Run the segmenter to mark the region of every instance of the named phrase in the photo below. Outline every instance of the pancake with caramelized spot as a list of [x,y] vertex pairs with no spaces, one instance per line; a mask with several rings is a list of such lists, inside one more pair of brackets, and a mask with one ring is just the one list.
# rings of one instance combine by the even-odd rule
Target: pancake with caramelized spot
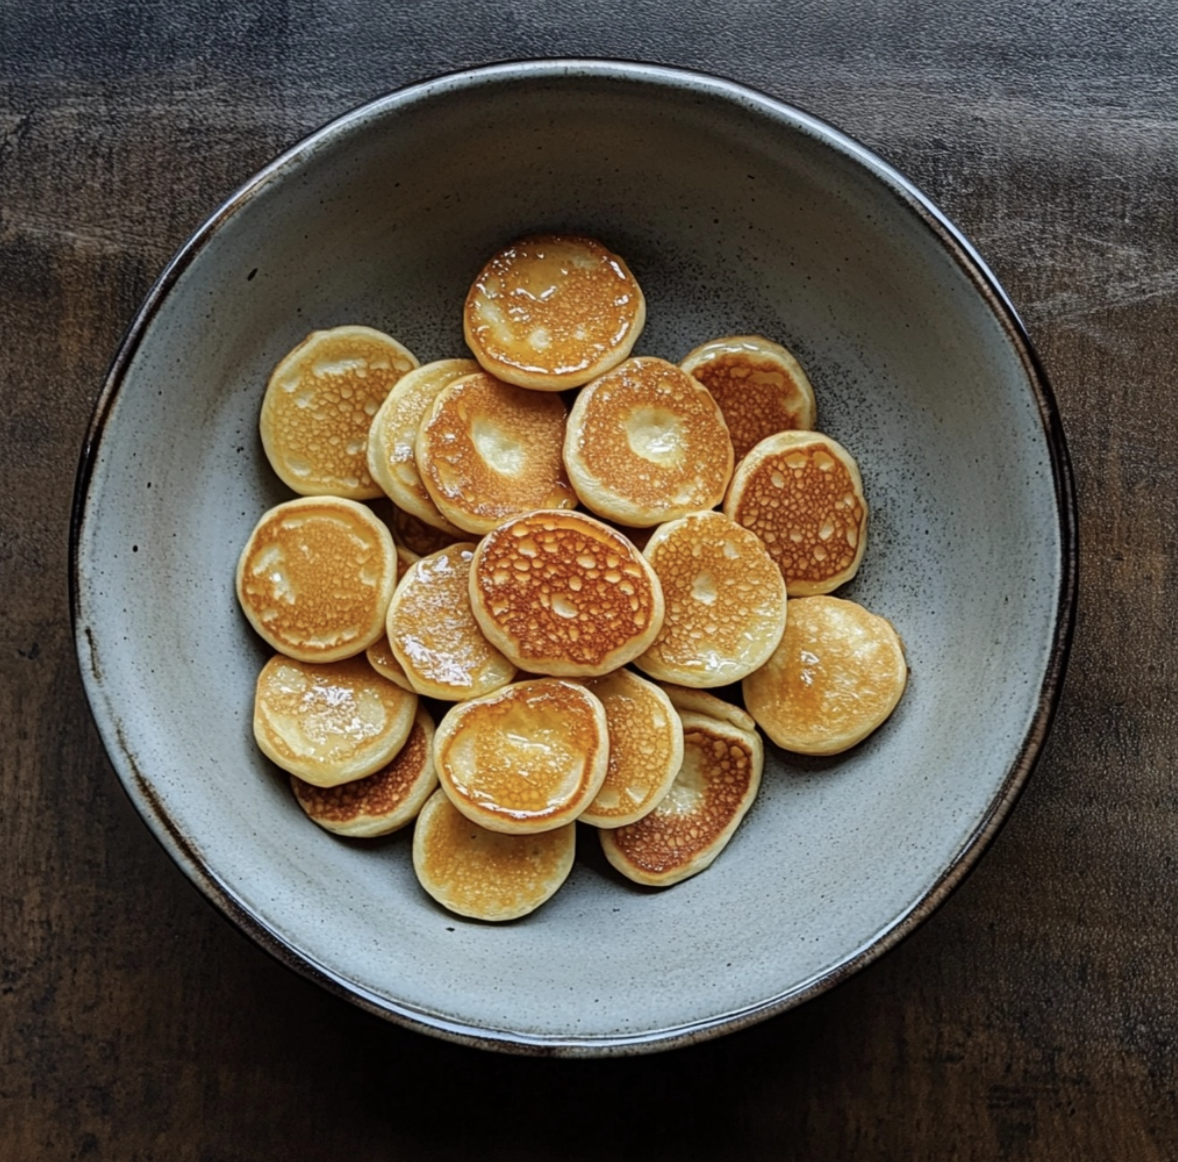
[[794,356],[784,347],[760,336],[733,336],[707,342],[691,351],[680,364],[680,368],[705,385],[724,414],[738,462],[763,438],[786,430],[814,430],[816,423],[816,406],[814,392],[805,372]]
[[707,868],[728,843],[758,792],[763,766],[763,745],[758,734],[706,716],[688,712],[681,714],[684,734],[684,762],[668,793],[652,811],[633,824],[599,833],[606,858],[617,870],[635,882],[652,886],[670,886]]
[[316,786],[331,787],[370,775],[393,760],[407,740],[413,725],[418,698],[383,678],[361,657],[323,664],[304,663],[278,654],[263,667],[256,684],[253,724],[254,736],[263,753],[283,769]]
[[850,601],[825,595],[791,600],[788,623],[780,645],[764,666],[743,681],[744,703],[763,730],[778,745],[790,751],[814,755],[836,755],[863,740],[889,717],[905,690],[908,672],[901,641],[890,621]]
[[373,419],[368,437],[367,460],[370,475],[397,506],[425,523],[453,536],[461,536],[462,531],[450,523],[440,512],[423,484],[416,460],[416,439],[421,422],[427,415],[438,393],[456,379],[480,370],[477,362],[467,359],[446,359],[425,364],[406,374],[390,391]]
[[512,685],[490,695],[455,705],[440,722],[435,740],[435,763],[443,790],[465,817],[494,831],[518,834],[549,830],[573,822],[597,795],[607,772],[609,741],[606,717],[602,702],[580,684],[547,678]]
[[414,355],[392,337],[370,327],[350,325],[312,333],[278,363],[270,377],[260,413],[260,432],[265,453],[278,476],[294,491],[302,495],[336,495],[359,500],[381,496],[381,488],[369,471],[367,457],[369,426],[392,388],[400,378],[419,365]]
[[584,822],[598,827],[613,828],[634,822],[654,808],[670,788],[683,760],[683,734],[680,718],[664,692],[652,683],[625,669],[620,669],[602,677],[585,680],[585,686],[600,699],[605,710],[609,739],[608,767],[604,782],[593,801],[579,817]]
[[467,343],[484,368],[499,379],[533,390],[557,391],[582,385],[627,357],[645,322],[645,299],[626,263],[595,240],[575,235],[546,235],[522,239],[503,248],[488,261],[469,291],[464,310],[464,331]]
[[567,413],[563,401],[558,396],[540,396],[480,372],[457,379],[439,392],[418,431],[415,456],[426,490],[442,513],[454,526],[482,535],[511,516],[541,508],[556,509],[573,508],[577,502],[561,461]]
[[527,835],[511,835],[487,830],[463,816],[440,789],[428,799],[416,822],[413,843],[413,867],[424,890],[442,906],[462,916],[493,922],[513,920],[532,912],[547,900],[562,886],[574,864],[576,824]]
[[291,657],[310,662],[328,662],[359,654],[380,637],[397,575],[397,559],[393,539],[386,526],[367,507],[352,500],[334,497],[308,497],[280,504],[261,516],[238,560],[236,589],[241,608],[255,630],[275,649]]
[[565,464],[577,496],[592,512],[625,525],[646,527],[718,505],[734,470],[732,445],[722,413],[706,388],[673,364],[654,357],[634,357],[589,383],[579,394],[570,413],[564,448]]
[[757,536],[716,511],[696,513],[658,527],[643,552],[659,578],[665,601],[664,625],[650,648],[635,661],[636,666],[656,678],[697,687],[714,687],[736,682],[763,664],[779,643],[786,621],[786,589],[781,573]]
[[619,533],[596,519],[574,512],[536,512],[511,520],[485,537],[476,550],[470,576],[470,595],[473,612],[487,638],[521,670],[563,676],[598,676],[623,665],[648,649],[663,623],[663,598],[657,576],[639,552]]
[[739,707],[704,690],[667,683],[660,683],[660,686],[675,708],[682,713],[695,713],[727,723],[745,732],[755,732],[756,724],[751,715]]
[[847,450],[831,438],[816,432],[783,432],[761,441],[738,465],[723,507],[725,515],[757,535],[780,568],[790,597],[829,593],[856,574],[866,545],[868,511],[857,463]]
[[432,720],[424,707],[418,706],[414,723],[406,742],[391,762],[372,774],[347,783],[325,788],[312,785],[292,775],[291,784],[296,800],[310,819],[328,831],[351,838],[371,838],[391,833],[412,822],[438,784],[432,758],[434,730]]
[[423,558],[410,568],[396,589],[388,610],[387,637],[392,653],[412,688],[420,694],[449,701],[457,701],[488,694],[512,680],[517,669],[486,639],[471,609],[469,576],[475,545],[461,542]]

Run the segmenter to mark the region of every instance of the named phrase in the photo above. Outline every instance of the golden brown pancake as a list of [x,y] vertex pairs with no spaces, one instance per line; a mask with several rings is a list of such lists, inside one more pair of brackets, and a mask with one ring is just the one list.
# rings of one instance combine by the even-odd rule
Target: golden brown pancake
[[236,576],[237,596],[247,619],[267,643],[287,656],[310,662],[327,662],[359,654],[380,637],[397,576],[397,560],[393,540],[386,526],[367,507],[352,500],[327,496],[303,498],[277,505],[261,517],[240,556]]
[[565,676],[598,676],[623,665],[648,649],[663,623],[663,599],[658,579],[644,558],[622,535],[601,522],[577,512],[537,512],[513,519],[483,538],[476,551],[470,575],[470,593],[473,612],[487,638],[523,671]]
[[435,740],[435,764],[443,790],[466,817],[491,830],[515,834],[549,830],[573,822],[596,796],[606,775],[610,739],[603,703],[580,684],[549,678],[513,684],[485,697],[456,704],[440,722]]
[[426,556],[467,537],[465,531],[457,534],[447,533],[422,521],[418,518],[394,505],[390,502],[388,506],[391,511],[389,523],[399,549],[406,548],[418,557]]
[[650,648],[635,661],[636,666],[657,679],[698,687],[714,687],[736,682],[763,664],[779,643],[786,621],[786,589],[779,570],[758,537],[716,511],[693,514],[657,527],[643,553],[659,577],[666,607],[663,627]]
[[576,498],[567,480],[561,457],[567,414],[563,401],[557,396],[538,395],[480,372],[457,379],[438,393],[418,432],[415,454],[424,485],[440,511],[455,526],[481,535],[511,516],[541,508],[561,509],[575,506]]
[[419,362],[403,345],[381,332],[365,326],[344,326],[312,333],[277,364],[269,380],[260,415],[260,432],[266,454],[279,478],[300,495],[332,495],[360,499],[380,497],[381,489],[368,470],[367,453],[369,427],[393,385]]
[[370,775],[393,760],[407,740],[414,722],[418,698],[378,675],[363,657],[322,664],[304,663],[277,654],[263,668],[257,680],[253,724],[255,738],[262,752],[282,769],[316,786],[331,787]]
[[816,423],[816,407],[813,389],[803,368],[785,347],[759,336],[733,336],[708,342],[692,350],[679,365],[707,388],[723,412],[738,462],[763,438],[786,430],[814,430]]
[[347,783],[325,788],[312,785],[292,775],[291,784],[296,800],[310,819],[328,831],[353,838],[369,838],[388,834],[403,827],[415,818],[426,800],[438,786],[432,758],[434,727],[428,712],[420,705],[408,738],[393,760],[375,773]]
[[424,695],[449,701],[457,701],[488,694],[512,680],[517,669],[487,640],[473,614],[470,601],[469,576],[475,545],[461,542],[419,560],[402,579],[390,603],[387,620],[387,635],[393,654],[413,689]]
[[486,921],[507,921],[526,915],[548,900],[562,885],[572,868],[575,854],[575,823],[537,834],[511,835],[487,830],[463,816],[440,789],[428,799],[416,822],[413,844],[413,866],[424,890],[444,907],[460,915]]
[[857,571],[866,545],[868,511],[858,467],[846,449],[829,437],[816,432],[783,432],[762,441],[739,463],[723,507],[724,514],[758,535],[780,568],[790,597],[828,593],[852,578]]
[[675,708],[682,713],[694,713],[728,723],[746,732],[756,732],[756,722],[745,710],[702,689],[691,688],[669,683],[659,683]]
[[378,641],[366,649],[365,657],[376,672],[406,690],[417,693],[392,650],[386,634],[382,634]]
[[600,699],[605,710],[609,737],[609,759],[605,779],[594,800],[579,817],[582,821],[599,827],[612,828],[634,822],[654,808],[670,788],[683,760],[683,737],[681,719],[664,692],[652,683],[625,669],[620,669],[602,677],[584,680],[585,685]]
[[564,449],[565,464],[578,497],[592,512],[625,525],[646,527],[719,505],[733,471],[733,452],[723,415],[706,388],[673,364],[651,356],[629,359],[587,385],[579,394],[570,413]]
[[368,438],[367,461],[370,475],[399,508],[414,515],[419,520],[453,536],[460,536],[462,532],[443,517],[423,484],[417,467],[415,449],[418,430],[438,393],[455,379],[479,371],[477,362],[467,359],[447,359],[423,365],[408,373],[395,384],[373,419]]
[[651,812],[635,823],[613,830],[602,830],[599,835],[606,858],[622,874],[639,883],[654,886],[669,886],[706,869],[725,847],[757,794],[763,766],[763,746],[758,733],[743,731],[726,722],[689,712],[681,714],[684,733],[684,763],[669,792]]
[[544,235],[518,240],[491,257],[470,288],[464,311],[464,336],[473,353],[489,374],[531,390],[557,391],[582,385],[626,358],[645,323],[645,302],[640,288],[623,260],[592,239],[573,235]]
[[764,666],[743,681],[744,704],[768,736],[781,747],[794,752],[816,755],[835,755],[863,740],[886,720],[900,700],[906,685],[908,672],[901,641],[889,621],[850,601],[825,595],[791,600],[788,623],[779,647]]

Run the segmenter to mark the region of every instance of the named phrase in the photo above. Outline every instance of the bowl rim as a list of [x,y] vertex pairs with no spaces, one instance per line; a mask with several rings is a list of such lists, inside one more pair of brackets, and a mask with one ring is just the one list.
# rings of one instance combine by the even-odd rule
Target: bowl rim
[[[1075,483],[1059,409],[1045,370],[1017,310],[979,253],[947,216],[902,173],[843,131],[790,103],[733,80],[692,69],[617,59],[563,57],[499,62],[450,72],[408,84],[350,109],[295,142],[238,187],[192,233],[165,266],[134,315],[114,355],[88,425],[77,468],[70,523],[69,586],[71,620],[83,686],[105,750],[129,799],[161,846],[218,912],[286,967],[365,1010],[410,1029],[469,1046],[522,1054],[582,1057],[632,1055],[680,1047],[739,1030],[783,1012],[834,987],[891,950],[937,910],[976,865],[1008,817],[1042,750],[1059,703],[1075,625],[1079,562]],[[780,994],[733,1012],[662,1029],[594,1037],[537,1035],[468,1025],[373,994],[299,952],[244,906],[170,817],[116,723],[104,712],[95,638],[84,608],[81,549],[90,504],[93,473],[112,406],[150,325],[170,291],[224,224],[264,189],[350,127],[446,93],[505,83],[579,78],[653,85],[736,104],[815,138],[862,166],[921,218],[988,305],[1020,359],[1037,408],[1050,459],[1060,539],[1060,581],[1051,647],[1030,725],[983,817],[930,888],[870,941],[828,969]]]

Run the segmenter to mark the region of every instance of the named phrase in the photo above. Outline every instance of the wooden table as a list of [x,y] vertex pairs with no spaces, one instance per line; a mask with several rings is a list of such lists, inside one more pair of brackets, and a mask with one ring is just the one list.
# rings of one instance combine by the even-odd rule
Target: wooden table
[[[1178,308],[1178,13],[1164,0],[1031,5],[1011,2],[667,3],[423,2],[80,4],[0,2],[0,756],[0,1158],[29,1159],[487,1158],[1158,1159],[1178,1157],[1178,961],[1174,931],[1178,823],[1174,691],[1178,654],[1173,554],[1178,408],[1174,377]],[[214,912],[161,852],[124,797],[92,726],[78,677],[67,607],[67,539],[74,468],[90,411],[119,336],[166,259],[220,199],[278,150],[336,113],[413,79],[493,59],[572,54],[640,58],[718,71],[799,104],[854,134],[916,180],[972,238],[1021,308],[1055,385],[1074,459],[1082,518],[1082,595],[1070,673],[1052,737],[1017,809],[978,869],[938,913],[895,951],[822,998],[754,1029],[687,1050],[638,1059],[577,1062],[509,1058],[452,1046],[381,1023],[280,968]]]

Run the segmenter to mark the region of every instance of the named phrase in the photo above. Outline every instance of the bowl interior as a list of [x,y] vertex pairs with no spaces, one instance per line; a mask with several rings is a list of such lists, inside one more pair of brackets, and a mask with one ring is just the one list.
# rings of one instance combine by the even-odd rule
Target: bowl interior
[[[723,82],[639,66],[507,67],[418,86],[350,115],[279,160],[206,228],[163,279],[116,366],[82,495],[75,553],[78,641],[88,693],[116,767],[151,824],[189,873],[252,933],[367,1005],[445,1035],[594,1051],[663,1044],[735,1025],[793,1002],[884,946],[967,856],[1018,786],[1057,642],[1064,547],[1051,452],[1027,359],[1007,319],[940,229],[879,164],[812,120]],[[504,240],[545,229],[595,234],[626,258],[648,295],[648,326],[635,351],[677,360],[702,340],[758,331],[791,347],[811,373],[822,428],[857,455],[873,517],[862,572],[843,592],[893,620],[906,643],[912,683],[894,718],[866,744],[835,760],[795,760],[770,747],[762,793],[731,845],[708,872],[661,893],[624,883],[599,858],[595,836],[583,829],[578,864],[565,889],[533,916],[501,927],[464,921],[439,909],[415,884],[407,832],[370,845],[336,840],[309,824],[250,736],[253,683],[267,653],[238,612],[231,587],[236,556],[261,511],[289,495],[268,469],[256,431],[259,404],[270,367],[311,329],[358,321],[388,330],[424,360],[464,354],[459,307],[479,265]]]

